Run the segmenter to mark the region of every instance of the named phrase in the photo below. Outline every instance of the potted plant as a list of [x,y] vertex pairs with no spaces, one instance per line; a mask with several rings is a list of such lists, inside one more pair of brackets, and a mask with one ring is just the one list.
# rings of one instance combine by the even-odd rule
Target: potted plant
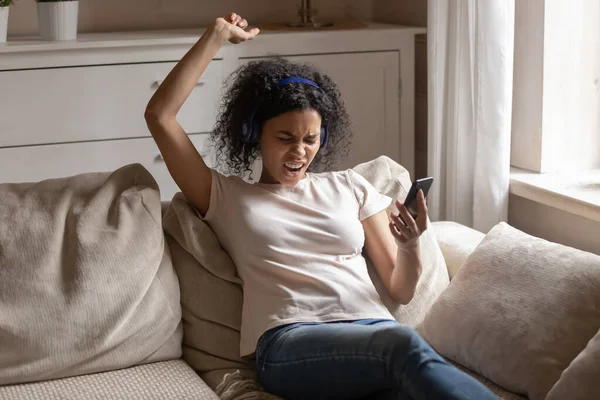
[[9,11],[10,5],[14,3],[14,0],[0,0],[0,43],[6,42],[8,26],[8,21]]
[[38,6],[38,16],[41,36],[43,40],[58,41],[75,40],[77,37],[78,13],[78,6],[79,2],[76,0],[37,0]]

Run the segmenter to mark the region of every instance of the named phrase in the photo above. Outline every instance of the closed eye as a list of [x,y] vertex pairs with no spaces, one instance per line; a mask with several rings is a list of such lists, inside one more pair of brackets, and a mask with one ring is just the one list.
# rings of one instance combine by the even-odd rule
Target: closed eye
[[310,144],[315,144],[317,142],[319,135],[317,134],[311,134],[305,138],[305,141]]
[[[277,137],[279,141],[285,142],[289,142],[294,141],[296,137],[291,133],[286,131],[280,131],[279,133],[285,136],[279,136]],[[316,143],[319,136],[319,134],[311,134],[303,138],[305,142],[312,145]]]

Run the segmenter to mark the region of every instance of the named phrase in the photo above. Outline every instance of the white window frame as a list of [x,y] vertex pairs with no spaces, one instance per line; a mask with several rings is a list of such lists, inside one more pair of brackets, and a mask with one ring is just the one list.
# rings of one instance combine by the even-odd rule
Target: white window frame
[[511,164],[516,167],[544,173],[586,170],[600,168],[600,2],[585,0],[528,0],[516,2],[513,110]]
[[596,195],[600,182],[600,2],[585,0],[528,0],[516,2],[513,108],[511,151],[511,193],[532,200],[595,220],[600,221],[600,195]]

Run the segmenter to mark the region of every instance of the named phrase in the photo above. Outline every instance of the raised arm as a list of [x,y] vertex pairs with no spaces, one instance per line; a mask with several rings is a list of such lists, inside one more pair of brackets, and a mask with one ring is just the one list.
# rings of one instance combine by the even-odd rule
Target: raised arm
[[169,171],[174,180],[188,200],[204,215],[208,209],[211,189],[211,174],[210,170],[183,129],[176,120],[177,114],[220,47],[227,41],[238,43],[254,38],[259,32],[257,28],[245,31],[248,25],[247,21],[237,14],[233,13],[224,18],[217,18],[214,24],[207,29],[199,40],[172,70],[158,89],[147,105],[144,116],[148,127],[161,153]]

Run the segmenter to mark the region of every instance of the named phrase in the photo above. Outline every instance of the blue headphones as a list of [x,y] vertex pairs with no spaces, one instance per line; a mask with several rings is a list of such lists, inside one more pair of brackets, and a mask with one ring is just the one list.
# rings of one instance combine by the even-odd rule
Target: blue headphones
[[[256,110],[254,111],[246,122],[242,126],[242,132],[243,142],[251,144],[257,143],[261,133],[261,126],[255,119]],[[321,89],[316,83],[307,79],[299,77],[290,77],[282,80],[277,84],[280,87],[290,83],[302,83],[307,84],[316,88]],[[322,124],[320,135],[321,147],[325,147],[327,140],[327,131],[326,124]]]

